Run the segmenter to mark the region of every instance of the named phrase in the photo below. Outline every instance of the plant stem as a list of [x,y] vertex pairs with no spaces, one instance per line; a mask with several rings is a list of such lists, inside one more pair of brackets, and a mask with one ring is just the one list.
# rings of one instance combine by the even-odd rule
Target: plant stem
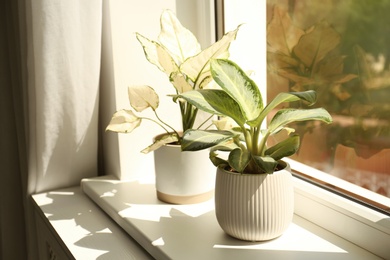
[[211,125],[210,123],[207,127],[203,128],[206,130],[210,128],[210,127],[214,125],[212,122]]
[[259,150],[258,151],[260,156],[264,156],[266,144],[268,138],[270,134],[271,133],[267,131],[264,137],[263,136],[260,142],[258,148],[259,146]]
[[253,151],[252,142],[252,128],[249,133],[248,131],[244,126],[240,126],[241,130],[242,129],[244,135],[246,146],[247,144],[247,150],[251,152],[251,153],[253,152],[252,149]]
[[[203,122],[196,128],[199,129],[207,122],[214,116],[213,114],[211,115]],[[212,123],[206,128],[207,129],[212,126]]]
[[179,137],[179,135],[175,129],[168,124],[163,121],[158,115],[156,111],[154,111],[156,118],[163,124],[161,124],[158,122],[152,119],[148,119],[156,123],[162,127],[168,134],[169,132],[163,125],[167,126],[169,128]]
[[162,128],[168,133],[169,133],[168,129],[165,128],[162,124],[155,120],[150,118],[144,117],[138,117],[141,119],[148,120],[153,122],[160,126]]
[[196,118],[196,115],[198,111],[199,110],[187,102],[186,102],[184,103],[183,104],[184,110],[184,114],[182,114],[182,116],[183,132],[184,132],[189,129],[192,129]]
[[[203,72],[209,63],[209,62],[210,61],[206,62],[198,74],[198,75],[194,82],[193,88],[194,90],[199,89],[200,89],[199,85],[203,82],[199,82],[200,78],[201,80],[201,74],[202,76]],[[202,79],[205,80],[205,78]]]
[[254,130],[254,135],[253,133],[254,140],[253,140],[254,152],[255,155],[260,155],[262,152],[262,146],[261,148],[259,139],[261,134],[261,127],[255,127]]

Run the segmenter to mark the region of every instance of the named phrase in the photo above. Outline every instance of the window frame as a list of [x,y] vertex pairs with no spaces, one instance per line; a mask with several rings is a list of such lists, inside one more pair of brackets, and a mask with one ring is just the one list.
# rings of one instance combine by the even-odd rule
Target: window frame
[[[390,199],[352,184],[293,160],[286,158],[292,168],[294,177],[295,199],[295,214],[300,216],[371,252],[383,258],[390,259],[390,250],[387,249],[390,242]],[[263,33],[263,44],[258,48],[264,48],[264,54],[266,50],[266,1],[262,1],[261,9],[259,14],[258,6],[254,6],[256,1],[246,0],[215,0],[217,39],[222,36],[224,31],[230,29],[226,27],[227,19],[226,14],[234,13],[235,17],[229,17],[229,24],[239,24],[243,22],[243,17],[251,16],[250,12],[256,12],[257,16],[263,17],[260,33]],[[247,12],[243,13],[229,11],[229,5],[234,7],[246,5],[248,7]],[[267,66],[263,60],[259,62],[263,62],[262,67]],[[266,89],[261,89],[262,93],[266,93]]]
[[[308,172],[304,170],[312,169],[310,176],[314,176],[316,180],[334,179],[334,184],[327,184],[334,187],[338,186],[342,189],[350,187],[361,188],[340,179],[290,159],[286,159],[290,164],[293,171],[294,178],[295,198],[295,214],[296,214],[357,245],[386,259],[390,258],[390,252],[387,247],[390,241],[390,217],[384,213],[353,200],[330,189],[325,188],[321,182],[314,182],[303,179],[298,175],[302,172]],[[367,190],[368,195],[373,192]],[[375,196],[377,194],[370,194]]]
[[[296,165],[294,169],[293,174],[295,177],[327,190],[347,199],[348,199],[371,209],[379,212],[387,216],[390,216],[390,198],[385,197],[372,191],[366,189],[344,180],[327,174],[309,166],[306,166],[292,159],[290,163]],[[309,168],[309,171],[303,170]],[[311,173],[316,171],[316,174]]]

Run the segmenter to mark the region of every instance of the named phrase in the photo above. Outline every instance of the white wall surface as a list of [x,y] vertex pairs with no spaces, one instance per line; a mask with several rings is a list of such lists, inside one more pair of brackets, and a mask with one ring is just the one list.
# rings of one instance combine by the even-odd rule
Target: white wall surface
[[235,29],[240,24],[242,24],[236,39],[232,44],[230,49],[231,57],[229,57],[233,60],[245,70],[255,72],[254,79],[263,94],[264,99],[266,96],[266,24],[266,1],[252,0],[225,0],[224,8],[225,27],[225,31],[229,31]]
[[[104,131],[111,118],[112,114],[117,110],[131,108],[128,100],[127,91],[128,86],[135,85],[148,85],[156,89],[160,97],[159,115],[174,127],[181,128],[179,109],[166,95],[173,93],[173,88],[164,74],[146,60],[144,53],[134,34],[138,32],[151,39],[157,39],[160,29],[159,19],[162,11],[167,8],[175,11],[185,27],[189,28],[196,35],[199,31],[203,35],[200,40],[204,46],[211,42],[211,32],[205,33],[196,22],[199,16],[206,16],[211,11],[199,13],[199,5],[210,8],[211,0],[145,0],[141,1],[133,0],[116,0],[114,1],[104,1],[104,19],[103,24],[103,48],[100,107],[100,115],[103,143],[103,150],[105,174],[112,174],[121,179],[133,179],[148,175],[153,175],[154,171],[153,153],[145,155],[139,152],[150,144],[153,137],[162,132],[160,128],[150,122],[144,121],[140,127],[130,134],[120,134]],[[211,25],[206,18],[202,18],[202,24]]]

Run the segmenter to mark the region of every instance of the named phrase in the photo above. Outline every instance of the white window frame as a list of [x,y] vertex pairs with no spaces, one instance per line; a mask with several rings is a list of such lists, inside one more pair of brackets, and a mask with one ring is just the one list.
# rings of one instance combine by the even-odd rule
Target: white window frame
[[[295,188],[295,213],[300,216],[373,253],[385,259],[390,259],[390,216],[377,211],[313,184],[298,178],[294,178]],[[241,65],[246,62],[245,57],[253,62],[254,57],[258,57],[263,55],[264,59],[258,60],[256,65],[259,70],[259,78],[262,82],[266,82],[266,1],[246,0],[226,0],[223,4],[224,13],[225,31],[229,31],[235,26],[242,23],[249,23],[247,31],[243,33],[239,32],[233,49],[232,58],[243,59],[237,62]],[[369,191],[330,175],[295,161],[287,159],[293,170],[307,174],[317,179],[329,182],[333,185],[339,186],[346,190],[357,192],[359,195],[381,203],[390,207],[390,199],[384,197]],[[248,48],[247,43],[257,40],[256,54],[252,53],[252,47]],[[252,22],[260,24],[260,28],[256,28],[256,32],[250,31]],[[259,85],[263,94],[266,93],[265,84]],[[249,38],[240,41],[240,37],[248,37],[249,34]],[[251,53],[244,53],[250,48]],[[218,0],[217,4],[224,2]],[[217,10],[220,10],[220,6],[217,6]]]
[[[389,248],[390,240],[390,217],[382,213],[344,197],[296,177],[294,178],[295,190],[295,213],[300,216],[365,249],[386,259],[390,259],[390,252]],[[292,168],[301,172],[309,173],[317,179],[332,179],[334,184],[347,189],[360,189],[356,185],[348,183],[342,180],[295,161],[291,160],[285,160],[289,162]],[[361,190],[369,196],[385,198],[367,190]]]

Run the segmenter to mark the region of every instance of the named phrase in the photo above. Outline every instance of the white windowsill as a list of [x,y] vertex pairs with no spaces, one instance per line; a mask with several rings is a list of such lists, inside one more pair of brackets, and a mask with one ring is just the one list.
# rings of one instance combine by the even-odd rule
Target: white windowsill
[[[120,181],[110,176],[83,180],[82,185],[83,191],[147,251],[157,259],[252,259],[264,256],[268,259],[381,259],[362,248],[314,224],[298,214],[305,205],[305,194],[299,192],[299,186],[296,193],[296,206],[298,210],[290,227],[281,237],[268,242],[254,243],[240,241],[227,236],[220,228],[215,218],[213,200],[204,203],[191,205],[172,205],[163,203],[157,200],[153,182]],[[390,240],[386,240],[382,243],[388,243]]]
[[83,193],[80,187],[71,187],[69,188],[37,194],[32,196],[32,200],[35,211],[35,219],[37,231],[37,241],[39,256],[39,260],[64,259],[78,259],[82,260],[97,259],[134,259],[141,260],[154,259],[144,250],[121,228],[117,225],[94,203]]

